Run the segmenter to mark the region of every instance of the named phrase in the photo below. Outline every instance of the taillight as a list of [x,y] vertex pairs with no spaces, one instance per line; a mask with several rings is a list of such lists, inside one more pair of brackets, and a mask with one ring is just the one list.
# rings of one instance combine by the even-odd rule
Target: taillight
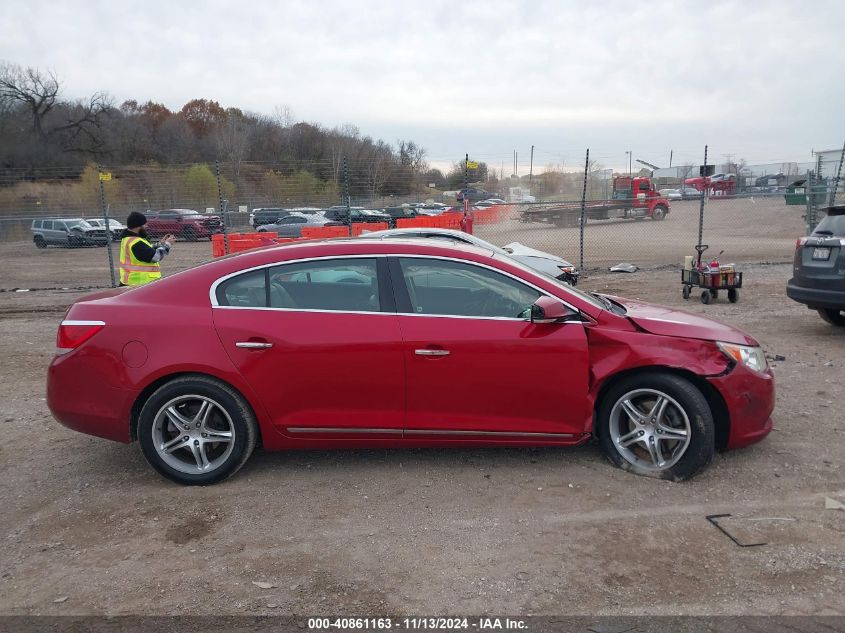
[[808,239],[807,237],[801,237],[796,240],[795,248],[796,250],[800,248],[805,245]]
[[101,321],[69,320],[65,320],[60,324],[57,336],[57,354],[63,354],[69,352],[77,348],[105,327],[105,323]]

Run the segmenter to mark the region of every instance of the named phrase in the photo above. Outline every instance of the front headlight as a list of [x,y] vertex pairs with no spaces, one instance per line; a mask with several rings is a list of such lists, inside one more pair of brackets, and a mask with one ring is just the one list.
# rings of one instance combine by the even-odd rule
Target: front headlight
[[765,355],[760,347],[746,346],[722,342],[717,342],[717,346],[728,358],[753,370],[759,372],[763,372],[767,367],[767,362]]

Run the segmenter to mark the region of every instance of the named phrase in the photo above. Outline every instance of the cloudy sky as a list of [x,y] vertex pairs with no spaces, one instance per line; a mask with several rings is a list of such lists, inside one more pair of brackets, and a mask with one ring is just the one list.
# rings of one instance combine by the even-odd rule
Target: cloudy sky
[[706,142],[717,161],[729,154],[752,162],[811,161],[811,150],[839,147],[845,139],[845,48],[842,44],[845,4],[842,0],[730,2],[580,0],[482,1],[251,0],[247,2],[123,1],[5,0],[0,17],[0,60],[56,71],[69,98],[104,90],[116,99],[156,100],[176,110],[192,98],[204,97],[264,115],[287,105],[296,119],[331,127],[352,122],[364,134],[391,142],[403,137],[422,144],[435,164],[458,160],[464,154],[509,169],[515,149],[524,174],[533,144],[536,164],[582,165],[585,147],[605,166],[622,167],[629,149],[634,156],[665,167],[674,149],[674,163],[699,162]]

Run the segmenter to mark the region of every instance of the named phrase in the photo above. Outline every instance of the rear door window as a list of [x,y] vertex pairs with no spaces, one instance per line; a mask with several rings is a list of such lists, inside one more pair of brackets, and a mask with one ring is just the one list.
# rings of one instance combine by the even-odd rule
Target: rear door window
[[381,311],[376,258],[339,258],[284,264],[271,268],[269,273],[270,287],[270,307],[291,309],[359,312],[376,312]]
[[817,226],[814,231],[814,235],[825,236],[845,237],[845,215],[833,215],[824,217]]

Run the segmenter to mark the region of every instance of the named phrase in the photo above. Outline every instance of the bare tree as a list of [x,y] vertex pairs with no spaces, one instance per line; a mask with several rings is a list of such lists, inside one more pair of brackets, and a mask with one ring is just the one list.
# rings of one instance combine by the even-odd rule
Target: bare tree
[[0,67],[0,99],[12,103],[16,102],[26,107],[31,116],[32,130],[42,138],[46,137],[43,127],[43,119],[53,108],[57,103],[60,86],[58,79],[53,72],[49,71],[45,74],[38,70],[30,67],[25,69],[15,64],[3,63]]

